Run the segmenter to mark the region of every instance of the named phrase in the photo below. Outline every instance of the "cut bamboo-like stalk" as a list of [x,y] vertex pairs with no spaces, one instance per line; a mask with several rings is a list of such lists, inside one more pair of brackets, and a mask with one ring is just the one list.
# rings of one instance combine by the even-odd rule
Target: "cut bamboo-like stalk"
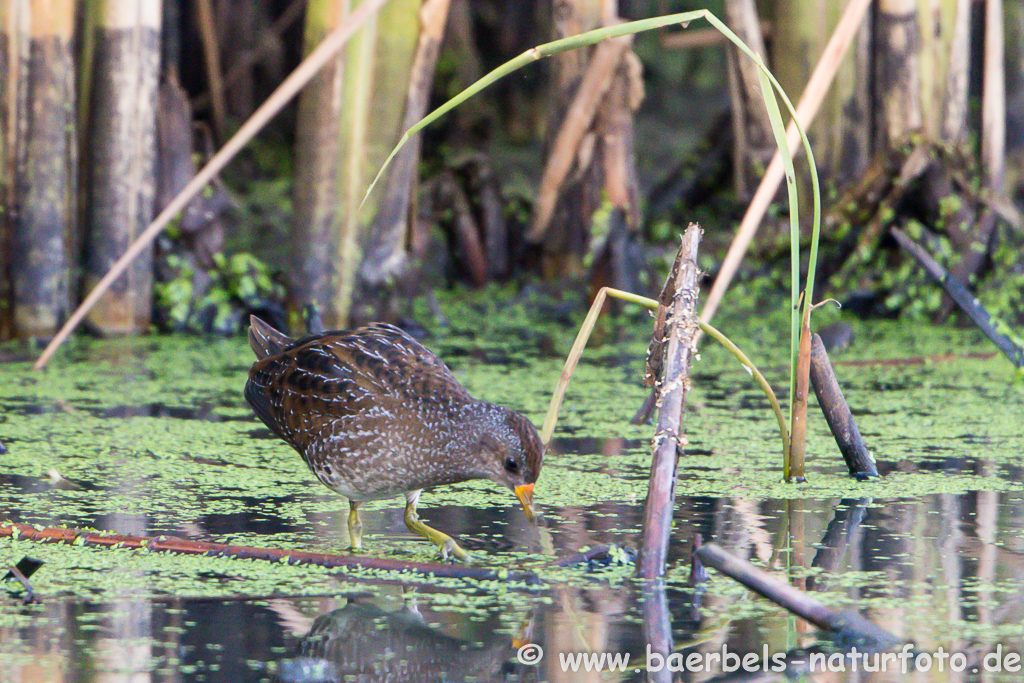
[[51,336],[70,307],[70,254],[77,237],[75,229],[76,194],[75,85],[74,63],[72,51],[74,4],[71,0],[54,0],[43,3],[12,1],[6,6],[8,57],[5,91],[5,174],[10,187],[4,200],[10,223],[8,266],[10,272],[13,333],[23,337]]
[[952,34],[949,39],[949,67],[943,88],[942,117],[940,129],[941,140],[954,144],[960,140],[965,131],[968,107],[970,54],[970,43],[972,0],[955,0],[955,16],[952,23]]
[[[807,133],[815,140],[815,153],[822,177],[841,185],[860,176],[869,164],[872,155],[870,120],[865,117],[871,110],[871,19],[860,23],[855,33],[847,56],[838,67],[828,92]],[[773,34],[771,45],[772,67],[781,84],[790,92],[798,92],[803,89],[848,3],[844,2],[783,2],[774,4],[774,22],[777,29]],[[775,235],[774,226],[768,225],[764,238],[770,241]],[[808,186],[802,178],[801,190]]]
[[[156,108],[160,54],[161,0],[103,0],[95,29],[94,74],[92,81],[88,157],[90,200],[87,210],[89,234],[84,279],[86,287],[94,285],[151,221],[156,187]],[[116,334],[145,331],[151,322],[152,258],[148,249],[111,287],[90,313],[90,322],[102,332]]]
[[1004,54],[1003,5],[1002,0],[988,0],[985,5],[984,75],[983,80],[981,157],[986,178],[993,192],[997,194],[1002,192],[1004,176],[1006,133],[1005,127],[1006,119]]
[[[333,233],[336,225],[339,173],[338,163],[341,138],[339,119],[345,102],[343,88],[345,53],[338,53],[315,75],[299,97],[296,128],[295,165],[292,202],[294,208],[289,237],[290,268],[288,273],[290,306],[293,315],[310,305],[328,317],[328,327],[335,329],[335,317],[331,310],[332,287]],[[343,20],[338,2],[315,1],[307,4],[304,41],[307,51],[312,52]]]
[[118,260],[63,325],[34,364],[34,369],[41,369],[101,297],[106,290],[139,254],[143,252],[169,223],[262,128],[345,44],[349,38],[386,0],[365,0],[338,29],[325,39],[316,50],[306,58],[224,146],[160,213]]
[[875,150],[884,150],[908,132],[921,127],[924,122],[921,93],[921,66],[918,9],[918,0],[879,0],[875,16],[875,101],[878,108],[874,114],[877,118]]
[[[366,253],[360,267],[360,278],[371,286],[379,285],[400,272],[405,263],[405,243],[408,235],[411,199],[416,186],[420,155],[420,139],[417,135],[397,156],[389,173],[378,212],[368,229]],[[423,117],[429,104],[436,65],[451,0],[425,0],[419,13],[421,29],[409,75],[401,131],[406,130]]]
[[[321,88],[308,88],[302,95],[298,136],[301,142],[296,159],[296,214],[293,221],[291,307],[294,312],[311,303],[320,309],[328,328],[346,327],[357,284],[357,276],[369,227],[383,205],[378,201],[359,207],[372,172],[399,134],[407,101],[409,77],[420,32],[419,0],[393,0],[351,40],[342,56],[320,76]],[[313,2],[307,12],[307,43],[313,45],[343,20],[347,10],[341,2]]]

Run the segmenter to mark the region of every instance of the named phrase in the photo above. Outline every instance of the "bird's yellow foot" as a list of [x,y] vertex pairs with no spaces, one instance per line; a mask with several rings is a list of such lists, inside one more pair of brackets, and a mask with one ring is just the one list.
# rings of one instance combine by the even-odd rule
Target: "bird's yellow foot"
[[468,564],[472,561],[472,555],[463,549],[450,537],[446,537],[444,541],[438,544],[443,560],[456,559]]
[[404,518],[405,524],[409,530],[429,540],[438,546],[443,559],[447,560],[456,558],[464,562],[471,562],[471,555],[460,547],[450,536],[430,527],[419,520],[416,510],[416,505],[418,501],[418,491],[415,496],[410,497],[407,503]]

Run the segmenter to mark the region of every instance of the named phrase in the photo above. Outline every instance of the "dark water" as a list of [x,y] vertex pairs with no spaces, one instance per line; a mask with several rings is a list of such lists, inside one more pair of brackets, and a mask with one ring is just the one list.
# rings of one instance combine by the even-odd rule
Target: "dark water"
[[[537,569],[545,582],[533,587],[433,580],[381,580],[253,561],[194,559],[122,550],[91,550],[0,539],[0,563],[11,564],[27,554],[47,562],[30,579],[41,603],[22,606],[22,587],[9,583],[0,595],[0,681],[430,681],[781,680],[805,671],[813,653],[846,670],[811,674],[814,681],[1017,680],[1007,669],[1024,649],[1024,508],[1020,461],[1024,393],[1000,359],[846,371],[846,389],[886,482],[860,487],[849,483],[821,425],[811,435],[812,488],[788,489],[778,483],[776,445],[764,400],[732,369],[702,369],[687,418],[692,444],[682,461],[666,580],[652,587],[633,582],[629,551],[639,545],[651,428],[625,425],[644,395],[637,383],[640,369],[613,360],[624,354],[606,352],[584,369],[572,392],[538,492],[547,524],[541,533],[527,524],[509,494],[473,484],[424,495],[423,519],[460,539],[483,567]],[[148,536],[164,534],[223,542],[340,552],[347,546],[344,501],[312,482],[300,461],[251,418],[238,392],[247,361],[242,342],[223,342],[84,351],[92,369],[69,379],[70,364],[38,377],[23,366],[4,367],[0,437],[11,450],[0,459],[0,521],[91,528]],[[693,582],[689,555],[698,534],[840,609],[855,612],[913,646],[921,670],[904,675],[897,660],[883,673],[870,672],[812,627],[711,570],[709,580]],[[466,353],[451,363],[473,392],[520,407],[539,423],[558,361],[489,362],[490,354]],[[398,501],[379,504],[364,514],[367,552],[400,559],[432,560],[433,548],[405,530]],[[598,561],[547,572],[546,562],[601,543],[620,549]],[[583,653],[616,655],[600,674],[571,659]],[[495,381],[525,367],[546,378],[535,386]],[[645,671],[668,641],[672,671]]]

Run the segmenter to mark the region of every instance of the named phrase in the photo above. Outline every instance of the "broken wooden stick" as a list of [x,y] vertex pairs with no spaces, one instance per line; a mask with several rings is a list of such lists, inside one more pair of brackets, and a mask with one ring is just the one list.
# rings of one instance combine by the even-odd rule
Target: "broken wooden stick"
[[945,291],[981,330],[1007,357],[1017,368],[1024,368],[1024,350],[1000,332],[992,325],[989,314],[959,280],[949,274],[946,269],[933,258],[919,245],[899,228],[891,227],[890,231],[897,243],[919,263],[931,277],[939,283]]
[[810,379],[821,410],[841,452],[851,475],[861,480],[879,476],[875,461],[865,445],[838,382],[819,334],[812,335],[810,359]]
[[697,224],[691,223],[684,235],[676,261],[662,293],[652,343],[648,355],[648,372],[657,379],[659,414],[652,446],[653,450],[648,493],[644,511],[643,536],[638,562],[638,577],[645,579],[657,578],[663,574],[671,527],[678,456],[685,443],[682,425],[686,394],[690,385],[689,369],[694,345],[694,336],[700,327],[696,312],[699,269],[696,262],[697,250],[702,232]]
[[714,543],[706,543],[694,553],[700,562],[717,570],[742,584],[749,589],[804,619],[820,629],[838,634],[842,637],[843,642],[874,651],[883,651],[901,642],[897,637],[877,626],[855,612],[839,612],[831,609],[804,592],[777,579],[746,561],[732,555]]

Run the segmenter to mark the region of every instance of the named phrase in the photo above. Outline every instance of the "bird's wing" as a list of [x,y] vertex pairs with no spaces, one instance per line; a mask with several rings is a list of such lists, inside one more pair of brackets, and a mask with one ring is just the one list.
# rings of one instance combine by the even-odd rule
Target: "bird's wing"
[[439,358],[398,328],[378,323],[347,334],[332,333],[303,339],[281,353],[257,362],[250,371],[244,394],[257,415],[269,428],[302,452],[310,439],[321,437],[323,429],[332,433],[347,432],[359,417],[380,425],[403,419],[403,415],[423,408],[424,403],[446,401],[469,401],[473,400]]
[[418,400],[437,400],[448,399],[456,401],[472,400],[469,394],[458,382],[444,363],[437,356],[399,328],[385,323],[374,323],[345,336],[323,341],[323,348],[334,356],[338,367],[357,368],[360,381],[367,391],[377,395],[389,395],[400,401],[412,403]]

